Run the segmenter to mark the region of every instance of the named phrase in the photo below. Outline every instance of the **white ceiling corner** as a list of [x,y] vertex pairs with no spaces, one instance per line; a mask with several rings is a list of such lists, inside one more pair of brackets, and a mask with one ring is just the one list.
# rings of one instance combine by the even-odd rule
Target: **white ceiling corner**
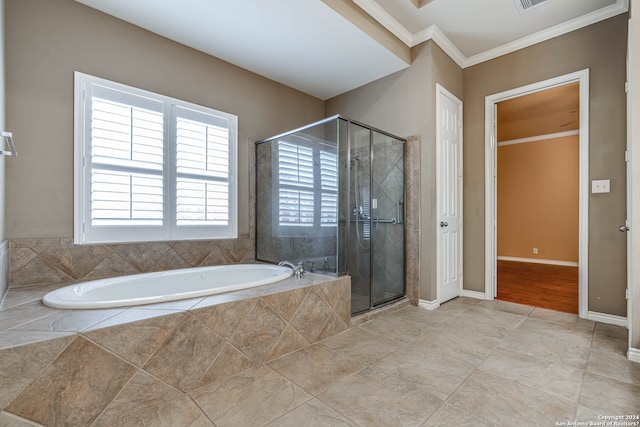
[[[447,34],[448,22],[458,19],[465,6],[465,1],[439,0],[427,4],[422,9],[426,13],[443,9],[446,1],[450,7],[458,7],[458,13],[448,18],[443,18],[415,32],[410,31],[407,24],[400,21],[402,13],[398,13],[399,7],[392,11],[395,2],[399,5],[408,0],[352,0],[361,8],[408,46],[412,47],[431,39],[440,46],[460,67],[465,68],[515,51],[598,22],[628,11],[629,7],[629,0],[612,0],[603,5],[608,0],[565,0],[565,3],[573,2],[584,7],[591,3],[594,10],[572,17],[554,25],[547,26],[531,33],[496,45],[480,52],[466,55],[462,52],[470,50],[463,46],[456,45]],[[554,22],[549,18],[554,12],[551,8],[543,9],[546,3],[537,7],[534,15],[521,14],[527,19],[531,17],[539,22]],[[504,17],[508,13],[517,18],[519,13],[512,0],[504,0],[501,9],[503,13],[496,18]],[[484,15],[474,16],[475,21],[487,20],[487,28],[500,28],[500,22],[489,22],[492,18],[492,7],[488,7]],[[477,0],[468,0],[467,4],[478,4]],[[495,6],[501,0],[493,0]],[[512,6],[512,10],[508,11],[506,6]],[[560,4],[558,0],[552,6]],[[484,4],[490,2],[483,0]],[[443,15],[442,10],[438,15]]]

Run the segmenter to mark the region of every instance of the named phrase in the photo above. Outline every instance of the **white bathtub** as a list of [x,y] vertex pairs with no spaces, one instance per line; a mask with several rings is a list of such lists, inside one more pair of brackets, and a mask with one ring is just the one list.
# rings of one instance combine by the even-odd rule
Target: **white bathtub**
[[191,268],[102,279],[71,285],[52,291],[45,295],[42,302],[49,307],[67,309],[86,309],[123,307],[187,299],[254,287],[281,281],[291,276],[292,272],[291,268],[260,264],[235,264],[229,265]]

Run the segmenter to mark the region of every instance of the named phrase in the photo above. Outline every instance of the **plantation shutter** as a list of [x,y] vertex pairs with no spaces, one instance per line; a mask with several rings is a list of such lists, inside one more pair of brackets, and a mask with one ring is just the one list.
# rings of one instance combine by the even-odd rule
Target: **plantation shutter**
[[96,243],[229,238],[237,238],[237,116],[220,111],[76,72],[74,106],[75,121],[74,156],[74,240],[75,244]]
[[337,225],[338,219],[338,167],[337,154],[321,150],[320,155],[321,198],[320,215],[321,226],[333,226]]
[[231,182],[230,169],[230,124],[228,119],[195,111],[176,106],[176,226],[205,225],[227,226],[230,222],[230,186]]
[[91,191],[90,219],[92,226],[150,226],[163,224],[163,175],[164,149],[163,104],[141,97],[102,87],[95,87],[91,100],[91,136],[90,147],[91,175],[90,179]]
[[278,171],[279,193],[278,198],[279,222],[280,226],[314,226],[314,182],[313,149],[279,140],[278,145]]

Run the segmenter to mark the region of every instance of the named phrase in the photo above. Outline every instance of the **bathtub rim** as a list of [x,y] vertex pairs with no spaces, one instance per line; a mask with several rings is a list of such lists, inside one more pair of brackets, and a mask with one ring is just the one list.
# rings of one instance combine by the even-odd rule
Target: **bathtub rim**
[[[50,291],[42,297],[42,304],[51,308],[65,310],[105,309],[141,306],[151,304],[171,302],[209,296],[253,288],[276,283],[292,277],[293,273],[291,269],[270,264],[254,263],[245,263],[241,264],[229,264],[186,268],[103,278],[75,283]],[[211,289],[212,288],[194,291],[129,299],[80,301],[67,297],[75,295],[77,287],[84,288],[88,291],[109,285],[111,283],[117,283],[129,280],[144,279],[162,276],[196,273],[203,271],[230,269],[248,269],[257,267],[280,271],[279,275],[240,284]]]

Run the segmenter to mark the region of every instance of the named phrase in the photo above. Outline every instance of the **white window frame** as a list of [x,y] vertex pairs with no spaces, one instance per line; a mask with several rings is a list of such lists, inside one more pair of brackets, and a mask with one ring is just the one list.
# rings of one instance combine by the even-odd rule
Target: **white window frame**
[[[237,238],[237,150],[238,118],[234,115],[122,84],[75,71],[74,78],[74,244],[119,243],[146,241],[165,241]],[[163,192],[163,225],[139,225],[97,226],[91,224],[91,101],[94,87],[102,87],[123,92],[123,97],[130,96],[147,98],[154,102],[163,104],[164,129]],[[188,109],[196,116],[209,115],[228,120],[229,126],[228,192],[228,225],[176,225],[176,123],[178,109]]]

